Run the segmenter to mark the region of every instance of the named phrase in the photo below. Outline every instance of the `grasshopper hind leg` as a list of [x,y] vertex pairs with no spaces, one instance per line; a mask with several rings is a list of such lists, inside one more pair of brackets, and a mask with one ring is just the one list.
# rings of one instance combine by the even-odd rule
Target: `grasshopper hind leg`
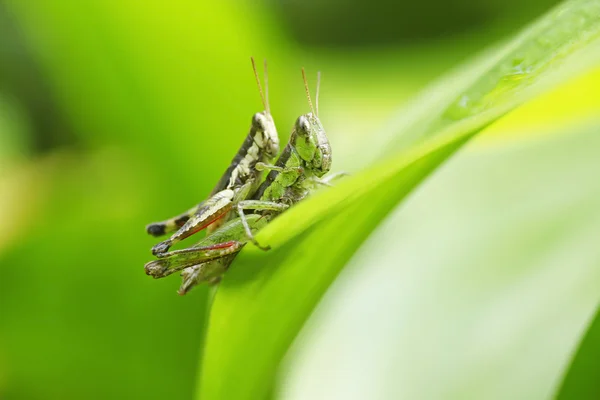
[[239,252],[245,243],[234,240],[215,244],[209,246],[193,247],[164,254],[163,258],[158,259],[147,263],[144,267],[147,275],[153,276],[155,278],[162,278],[186,268],[200,264],[209,264],[213,261],[219,261]]
[[152,254],[158,257],[162,257],[173,245],[194,234],[206,228],[213,223],[225,216],[229,211],[233,204],[233,198],[235,194],[234,190],[227,189],[217,193],[210,198],[199,205],[180,228],[179,227],[171,237],[159,243],[152,248]]
[[146,232],[151,235],[155,237],[162,236],[166,234],[175,232],[179,229],[196,213],[199,208],[201,208],[203,203],[198,205],[179,215],[168,219],[163,221],[151,223],[146,226]]

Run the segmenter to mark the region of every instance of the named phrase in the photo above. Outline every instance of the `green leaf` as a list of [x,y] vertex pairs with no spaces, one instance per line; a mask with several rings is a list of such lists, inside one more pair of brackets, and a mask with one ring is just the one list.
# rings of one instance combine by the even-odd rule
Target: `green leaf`
[[600,345],[600,308],[591,323],[574,357],[558,392],[556,398],[560,400],[565,399],[582,399],[589,398],[591,399],[600,398],[600,384],[598,380],[598,368],[599,364],[598,357]]
[[213,302],[200,374],[199,395],[201,399],[249,399],[264,398],[272,389],[280,361],[313,309],[336,276],[369,235],[391,211],[442,163],[450,157],[470,139],[491,123],[535,95],[594,65],[598,57],[600,22],[595,17],[600,11],[600,3],[596,1],[574,1],[566,3],[544,17],[486,60],[458,72],[461,78],[458,82],[455,74],[437,84],[427,93],[443,93],[432,100],[430,96],[421,96],[400,120],[393,134],[400,138],[393,147],[401,151],[389,159],[349,178],[333,189],[319,193],[278,218],[259,234],[258,240],[274,247],[269,253],[248,247],[240,255],[222,282]]

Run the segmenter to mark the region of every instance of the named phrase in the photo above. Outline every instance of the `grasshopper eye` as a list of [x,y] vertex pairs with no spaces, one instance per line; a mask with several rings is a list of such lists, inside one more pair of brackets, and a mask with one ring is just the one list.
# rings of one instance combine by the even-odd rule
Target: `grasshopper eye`
[[310,132],[310,124],[307,117],[303,116],[299,116],[297,124],[299,129],[302,133],[307,134]]
[[255,128],[265,131],[267,122],[265,116],[261,113],[255,113],[252,119],[252,124]]

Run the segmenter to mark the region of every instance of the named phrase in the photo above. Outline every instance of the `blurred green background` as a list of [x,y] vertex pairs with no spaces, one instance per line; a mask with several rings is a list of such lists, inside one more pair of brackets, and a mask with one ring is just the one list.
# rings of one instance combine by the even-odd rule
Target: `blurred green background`
[[223,172],[246,133],[253,113],[262,109],[248,58],[268,59],[271,108],[283,142],[296,117],[307,110],[299,69],[304,65],[313,81],[318,69],[323,72],[320,108],[334,151],[334,170],[356,171],[367,163],[363,153],[375,154],[382,149],[363,149],[373,131],[383,128],[392,114],[425,84],[491,44],[500,41],[555,4],[555,0],[513,1],[434,0],[421,2],[284,0],[210,2],[183,0],[171,2],[122,0],[48,1],[0,0],[0,216],[4,227],[0,232],[0,399],[151,398],[187,399],[193,397],[208,289],[202,286],[183,299],[175,295],[178,279],[152,280],[142,272],[155,240],[144,234],[144,224],[179,213],[204,197]]

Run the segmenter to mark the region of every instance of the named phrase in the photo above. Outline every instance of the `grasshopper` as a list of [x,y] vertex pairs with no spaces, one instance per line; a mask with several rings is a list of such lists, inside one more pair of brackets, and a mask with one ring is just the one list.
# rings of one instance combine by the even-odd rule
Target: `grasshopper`
[[[179,293],[184,294],[200,282],[216,283],[239,251],[249,241],[261,248],[268,249],[259,245],[254,238],[253,234],[269,222],[272,218],[307,196],[317,184],[327,184],[336,175],[324,180],[320,180],[331,168],[331,149],[328,139],[318,116],[318,97],[320,74],[318,79],[316,96],[317,112],[313,108],[304,69],[302,73],[307,97],[311,112],[301,116],[296,121],[290,139],[275,165],[270,165],[260,162],[255,165],[258,170],[270,170],[264,182],[248,199],[239,201],[236,206],[239,217],[230,221],[191,248],[167,253],[160,259],[147,263],[145,267],[146,273],[157,278],[163,277],[182,269],[183,282]],[[245,215],[244,210],[254,210],[253,214]]]
[[253,57],[251,58],[254,74],[265,111],[254,114],[248,135],[227,169],[211,192],[208,199],[184,213],[165,221],[149,224],[146,228],[147,232],[154,236],[159,236],[169,233],[175,232],[170,238],[154,246],[152,250],[153,254],[160,257],[174,244],[208,227],[209,232],[215,229],[226,220],[232,204],[248,196],[256,187],[262,172],[254,167],[258,163],[273,160],[279,152],[279,141],[277,131],[270,110],[268,98],[268,77],[266,60],[264,64],[264,72],[265,88],[264,95]]

